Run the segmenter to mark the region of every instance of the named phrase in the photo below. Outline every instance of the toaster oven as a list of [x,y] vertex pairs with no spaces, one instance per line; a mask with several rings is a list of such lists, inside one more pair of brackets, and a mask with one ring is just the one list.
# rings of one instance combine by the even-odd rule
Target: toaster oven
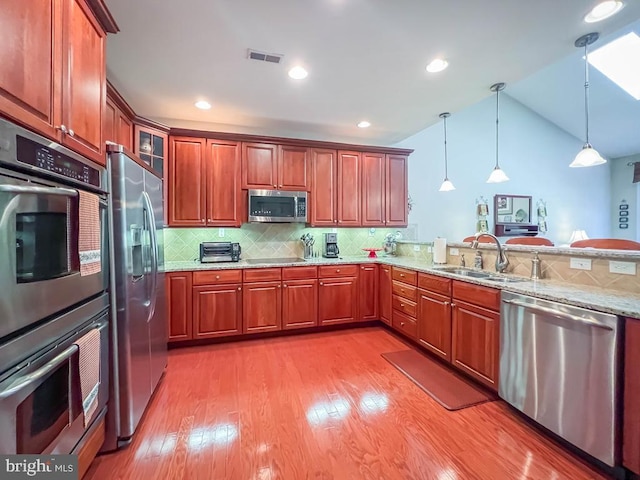
[[200,262],[203,263],[228,262],[237,262],[240,260],[241,248],[238,242],[204,242],[200,244]]

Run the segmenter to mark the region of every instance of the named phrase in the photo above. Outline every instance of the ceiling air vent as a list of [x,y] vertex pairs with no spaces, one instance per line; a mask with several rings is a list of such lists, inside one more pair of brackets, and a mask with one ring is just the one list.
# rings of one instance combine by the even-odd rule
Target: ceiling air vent
[[267,62],[278,64],[280,63],[284,55],[279,54],[267,53],[254,50],[248,48],[248,59]]

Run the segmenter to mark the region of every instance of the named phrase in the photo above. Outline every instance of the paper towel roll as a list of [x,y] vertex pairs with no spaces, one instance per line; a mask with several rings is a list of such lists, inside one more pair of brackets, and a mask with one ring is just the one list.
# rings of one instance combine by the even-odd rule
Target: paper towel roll
[[433,257],[433,262],[439,264],[446,264],[447,260],[446,248],[446,239],[438,237],[434,240]]

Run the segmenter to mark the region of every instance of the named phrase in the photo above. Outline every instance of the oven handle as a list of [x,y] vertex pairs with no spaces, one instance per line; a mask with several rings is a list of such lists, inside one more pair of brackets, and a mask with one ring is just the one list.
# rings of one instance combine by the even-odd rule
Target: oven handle
[[0,394],[0,399],[5,399],[10,397],[23,388],[31,384],[35,381],[45,376],[71,357],[78,349],[76,344],[70,346],[44,365],[33,372],[22,376],[17,379],[9,385]]
[[6,193],[25,194],[59,195],[71,197],[79,196],[77,190],[67,188],[55,187],[26,186],[3,184],[5,185],[0,185],[0,192]]
[[152,271],[151,276],[152,280],[152,284],[149,300],[150,304],[147,322],[149,322],[153,316],[155,311],[157,300],[157,290],[158,258],[158,252],[155,216],[150,198],[147,192],[143,192],[143,197],[146,205],[146,209],[149,217],[149,230],[151,243]]

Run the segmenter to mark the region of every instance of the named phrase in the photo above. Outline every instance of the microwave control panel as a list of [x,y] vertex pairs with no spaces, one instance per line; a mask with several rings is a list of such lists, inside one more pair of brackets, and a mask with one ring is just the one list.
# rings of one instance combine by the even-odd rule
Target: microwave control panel
[[297,202],[297,206],[296,217],[301,218],[305,218],[306,216],[306,198],[298,197]]

